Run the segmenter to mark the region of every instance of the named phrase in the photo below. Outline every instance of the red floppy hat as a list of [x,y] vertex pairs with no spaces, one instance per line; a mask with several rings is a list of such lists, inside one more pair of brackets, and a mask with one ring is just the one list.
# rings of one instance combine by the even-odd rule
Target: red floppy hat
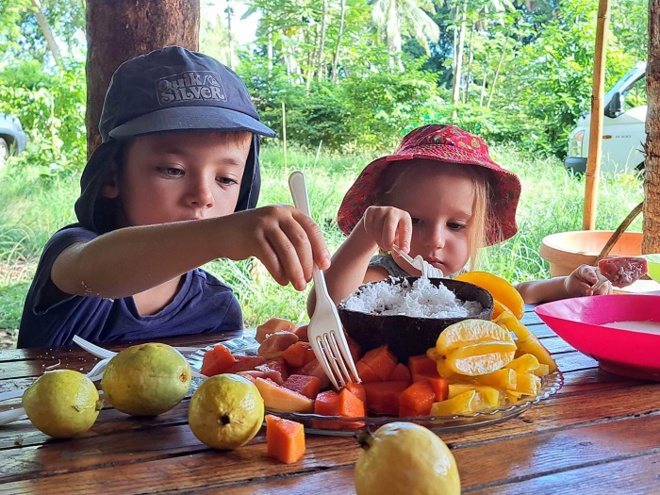
[[376,159],[366,166],[344,197],[338,212],[338,226],[345,234],[349,234],[362,217],[366,209],[375,203],[377,184],[384,170],[391,165],[417,159],[434,160],[439,164],[448,163],[480,166],[489,170],[489,179],[491,190],[489,219],[491,220],[486,239],[487,245],[492,245],[512,237],[517,231],[515,216],[521,190],[520,181],[515,174],[506,170],[490,159],[487,145],[482,139],[455,126],[431,124],[415,129],[404,137],[400,146],[393,154]]

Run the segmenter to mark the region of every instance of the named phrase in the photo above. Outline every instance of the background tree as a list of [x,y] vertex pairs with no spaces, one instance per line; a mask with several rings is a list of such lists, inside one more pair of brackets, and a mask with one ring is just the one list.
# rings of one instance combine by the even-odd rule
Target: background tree
[[649,35],[648,54],[647,80],[648,110],[646,124],[648,135],[646,148],[645,175],[644,188],[645,194],[643,228],[644,233],[642,251],[649,253],[660,253],[660,0],[649,0]]
[[374,0],[373,5],[372,16],[376,27],[386,41],[389,53],[390,66],[395,66],[403,72],[404,68],[401,57],[402,47],[402,34],[413,36],[425,49],[426,53],[430,54],[428,42],[437,42],[439,35],[439,28],[430,15],[435,13],[435,6],[432,0]]
[[88,155],[101,143],[98,127],[104,97],[112,74],[121,63],[133,57],[167,45],[178,45],[194,50],[198,50],[199,32],[199,0],[89,0],[87,6],[86,21],[87,43],[87,110],[85,120],[87,129]]

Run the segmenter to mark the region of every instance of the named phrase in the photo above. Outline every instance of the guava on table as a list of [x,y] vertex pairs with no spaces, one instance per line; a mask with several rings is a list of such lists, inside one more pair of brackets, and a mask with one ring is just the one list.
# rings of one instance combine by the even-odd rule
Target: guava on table
[[55,438],[69,438],[84,433],[94,424],[103,405],[98,392],[94,384],[86,375],[74,370],[61,369],[47,372],[40,376],[22,395],[22,405],[29,419],[36,428],[48,435]]
[[106,399],[118,410],[134,416],[156,416],[171,409],[181,402],[190,389],[192,373],[190,365],[180,353],[169,345],[161,343],[145,343],[126,348],[114,356],[109,362],[104,373],[101,384]]
[[407,422],[392,422],[382,426],[373,433],[363,432],[358,433],[357,437],[364,449],[360,454],[355,469],[355,487],[358,495],[460,495],[461,488],[459,475],[454,456],[444,442],[435,434],[423,426]]
[[207,446],[218,449],[229,450],[234,449],[246,444],[256,436],[264,421],[264,402],[256,386],[249,380],[239,375],[227,373],[213,376],[205,380],[194,393],[189,403],[189,426],[196,437]]

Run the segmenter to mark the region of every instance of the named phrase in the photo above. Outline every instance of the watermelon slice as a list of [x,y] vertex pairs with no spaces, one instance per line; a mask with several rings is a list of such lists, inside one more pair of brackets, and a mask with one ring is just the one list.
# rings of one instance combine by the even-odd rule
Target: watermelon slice
[[612,285],[619,288],[629,286],[647,273],[648,269],[646,259],[638,257],[614,257],[601,259],[598,264],[599,271],[604,276],[612,283]]

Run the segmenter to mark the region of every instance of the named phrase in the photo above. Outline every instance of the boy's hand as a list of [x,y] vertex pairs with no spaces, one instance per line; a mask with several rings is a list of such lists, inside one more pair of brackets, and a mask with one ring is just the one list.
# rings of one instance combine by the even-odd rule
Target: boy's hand
[[[397,244],[400,249],[405,252],[409,251],[412,232],[412,220],[408,212],[394,207],[386,206],[369,206],[362,217],[362,226],[370,238],[382,249],[386,251],[392,251],[393,244]],[[360,224],[355,228],[360,228]]]
[[565,279],[564,284],[568,297],[575,297],[595,295],[603,295],[612,293],[612,284],[608,281],[599,286],[594,293],[593,286],[598,283],[600,279],[598,273],[594,267],[586,265],[582,265],[576,269]]
[[[290,282],[296,290],[303,290],[312,277],[312,269],[314,264],[324,271],[330,264],[330,254],[327,248],[320,228],[311,218],[291,206],[280,205],[278,206],[268,206],[233,214],[223,218],[230,221],[228,228],[232,229],[231,233],[225,232],[227,242],[222,245],[223,256],[236,260],[254,256],[260,259],[275,280],[281,285],[286,285]],[[237,221],[235,225],[230,224]]]

